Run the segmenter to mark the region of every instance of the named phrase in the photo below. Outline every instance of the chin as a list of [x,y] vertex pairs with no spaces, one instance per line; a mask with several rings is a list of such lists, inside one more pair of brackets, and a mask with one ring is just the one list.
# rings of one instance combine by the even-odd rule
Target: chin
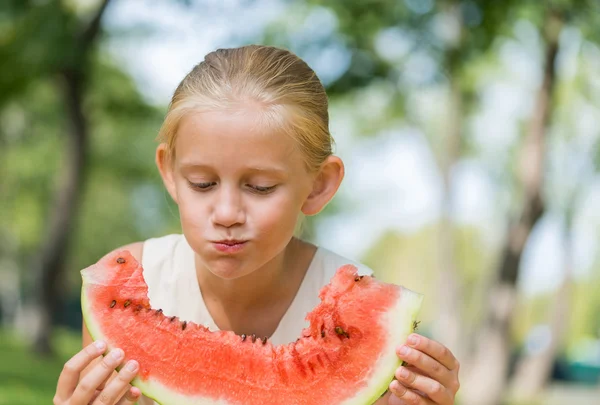
[[223,279],[228,280],[232,280],[237,279],[244,276],[253,273],[247,269],[243,268],[237,262],[237,265],[230,263],[224,265],[222,264],[217,264],[212,266],[208,266],[209,271],[216,276]]

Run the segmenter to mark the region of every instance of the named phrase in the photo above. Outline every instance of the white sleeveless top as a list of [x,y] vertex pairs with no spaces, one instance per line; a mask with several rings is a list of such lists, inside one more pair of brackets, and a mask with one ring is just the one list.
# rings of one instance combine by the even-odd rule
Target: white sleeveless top
[[[218,329],[205,304],[198,283],[195,267],[194,252],[183,235],[174,234],[158,238],[149,239],[144,242],[142,258],[143,275],[147,284],[150,303],[153,308],[162,308],[165,316],[177,316],[182,320],[191,321],[206,326],[213,331]],[[302,329],[308,326],[305,316],[320,302],[318,295],[321,288],[329,282],[338,268],[346,264],[352,264],[356,266],[360,275],[373,275],[372,270],[364,265],[352,261],[323,248],[318,247],[296,295],[272,336],[268,339],[274,344],[284,344],[295,341],[301,334]],[[141,405],[156,404],[151,400],[143,396],[137,403]]]

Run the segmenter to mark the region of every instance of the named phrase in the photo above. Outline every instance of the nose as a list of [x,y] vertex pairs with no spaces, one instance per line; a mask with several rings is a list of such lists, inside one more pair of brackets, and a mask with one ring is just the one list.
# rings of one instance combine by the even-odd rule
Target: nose
[[213,224],[228,228],[245,222],[246,216],[242,201],[241,193],[231,187],[222,186],[216,193],[216,198],[213,209]]

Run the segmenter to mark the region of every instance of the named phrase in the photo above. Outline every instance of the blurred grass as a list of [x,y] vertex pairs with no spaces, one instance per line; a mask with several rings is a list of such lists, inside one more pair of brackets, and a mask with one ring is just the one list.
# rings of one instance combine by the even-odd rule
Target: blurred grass
[[32,405],[51,404],[54,395],[58,377],[66,360],[80,350],[81,338],[79,334],[62,330],[58,330],[53,334],[52,339],[57,354],[50,358],[42,358],[30,352],[26,342],[11,331],[0,328],[0,405]]

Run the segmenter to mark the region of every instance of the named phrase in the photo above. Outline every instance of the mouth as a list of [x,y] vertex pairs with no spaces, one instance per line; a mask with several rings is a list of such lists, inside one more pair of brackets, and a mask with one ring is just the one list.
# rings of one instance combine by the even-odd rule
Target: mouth
[[235,253],[240,251],[244,248],[248,241],[246,240],[240,240],[226,239],[228,240],[213,241],[212,244],[216,250],[225,253]]
[[227,239],[228,240],[223,240],[213,241],[213,243],[225,245],[232,246],[245,243],[247,242],[247,240],[243,240]]

